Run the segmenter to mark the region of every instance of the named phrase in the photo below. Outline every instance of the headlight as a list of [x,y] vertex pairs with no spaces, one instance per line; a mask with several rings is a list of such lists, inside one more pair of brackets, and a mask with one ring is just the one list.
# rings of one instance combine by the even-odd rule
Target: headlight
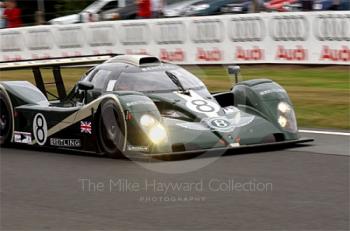
[[291,106],[288,104],[284,102],[280,102],[278,105],[278,109],[280,112],[285,114],[286,113],[290,111],[291,110],[292,110]]
[[167,134],[165,128],[160,124],[158,123],[150,129],[148,133],[148,135],[151,140],[154,144],[158,144],[167,139]]
[[280,115],[278,118],[278,122],[281,126],[281,127],[285,128],[286,127],[288,122],[286,118],[284,116]]
[[285,130],[293,133],[297,132],[297,125],[294,111],[293,109],[288,103],[284,102],[280,102],[277,107],[277,111],[278,115],[277,116],[279,125]]
[[140,124],[145,128],[149,128],[154,125],[155,125],[156,121],[152,116],[146,114],[142,116],[140,120]]
[[140,123],[141,125],[144,129],[149,138],[154,144],[158,144],[166,140],[167,138],[167,134],[165,128],[153,117],[149,115],[145,114],[140,119]]

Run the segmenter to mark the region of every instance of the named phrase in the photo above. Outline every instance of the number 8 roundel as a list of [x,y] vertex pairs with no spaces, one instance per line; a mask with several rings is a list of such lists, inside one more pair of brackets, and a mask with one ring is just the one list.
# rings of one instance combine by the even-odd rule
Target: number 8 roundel
[[38,144],[40,145],[44,145],[47,139],[47,124],[44,116],[40,113],[39,113],[35,115],[33,122],[33,131],[34,137]]
[[186,105],[186,106],[193,111],[201,113],[217,113],[220,109],[220,108],[217,104],[210,101],[205,100],[201,99],[194,99],[196,100],[188,101]]

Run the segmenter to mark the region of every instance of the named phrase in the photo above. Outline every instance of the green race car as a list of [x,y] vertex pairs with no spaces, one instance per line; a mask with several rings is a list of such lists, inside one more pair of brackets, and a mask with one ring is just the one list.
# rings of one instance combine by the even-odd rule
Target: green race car
[[[0,145],[15,143],[37,146],[56,147],[94,152],[112,157],[140,155],[152,157],[156,156],[198,153],[264,145],[286,144],[310,141],[299,137],[294,110],[286,91],[279,84],[267,79],[257,79],[237,83],[225,92],[210,93],[202,81],[192,74],[179,66],[161,62],[157,57],[136,55],[120,55],[109,58],[101,64],[94,66],[83,76],[70,93],[66,94],[60,68],[64,65],[70,65],[103,60],[103,58],[69,59],[23,62],[1,63],[0,69],[32,68],[37,86],[25,81],[0,81],[0,104],[1,108],[0,123]],[[39,67],[52,67],[58,94],[57,99],[49,101]],[[238,75],[239,66],[232,66],[228,68],[230,74]]]

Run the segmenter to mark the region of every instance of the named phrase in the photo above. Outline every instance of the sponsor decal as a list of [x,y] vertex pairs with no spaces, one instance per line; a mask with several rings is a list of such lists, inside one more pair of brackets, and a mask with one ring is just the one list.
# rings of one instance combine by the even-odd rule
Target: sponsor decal
[[191,34],[192,41],[195,43],[219,43],[223,41],[224,35],[224,26],[222,21],[218,19],[201,19],[199,20],[193,20],[190,25],[189,31]]
[[92,133],[92,127],[91,122],[87,121],[81,121],[80,123],[80,127],[81,133],[85,133],[90,134]]
[[323,46],[323,48],[321,52],[321,56],[320,59],[323,60],[339,61],[343,61],[345,62],[350,61],[350,49],[346,46],[342,46],[342,48],[340,49],[332,49],[328,47],[330,46]]
[[276,55],[276,59],[278,60],[297,61],[304,61],[308,59],[308,51],[301,46],[299,45],[295,47],[297,48],[288,49],[283,46],[278,46]]
[[154,38],[157,43],[157,44],[161,45],[168,44],[182,44],[185,42],[186,36],[186,28],[184,22],[180,21],[160,21],[162,22],[157,22],[154,28]]
[[126,49],[126,52],[124,52],[128,55],[149,55],[149,54],[146,49],[142,49],[144,48],[140,49]]
[[229,131],[233,130],[234,126],[229,120],[223,117],[218,117],[220,118],[212,118],[208,120],[205,121],[209,127],[215,130],[222,131]]
[[213,130],[223,132],[231,132],[236,128],[242,127],[247,125],[251,123],[254,120],[255,116],[250,115],[246,114],[242,116],[241,112],[239,110],[232,118],[224,117],[219,117],[205,118],[200,122],[204,124],[205,124],[210,128]]
[[[63,49],[80,48],[82,47],[83,39],[84,38],[80,35],[84,32],[81,26],[69,26],[67,27],[63,27],[57,28],[57,31],[55,35],[56,42],[59,48]],[[67,56],[69,55],[65,55],[63,56]]]
[[190,95],[186,95],[178,93],[175,93],[186,101],[186,107],[195,112],[204,114],[209,117],[213,117],[218,116],[217,112],[219,112],[221,107],[216,103],[212,101],[207,100],[202,97],[194,91],[189,91]]
[[82,53],[79,51],[63,51],[61,54],[62,57],[70,57],[75,56],[73,57],[82,56]]
[[186,129],[195,130],[204,131],[208,131],[208,128],[202,124],[201,123],[193,122],[187,122],[183,123],[180,123],[176,124],[176,125]]
[[206,50],[203,48],[197,48],[197,50],[196,57],[198,61],[221,61],[223,58],[223,51],[217,48],[207,49]]
[[265,59],[264,50],[259,48],[258,46],[253,46],[252,49],[243,49],[242,47],[238,46],[237,46],[235,54],[236,59],[239,60],[247,60],[245,61],[254,60],[263,60]]
[[19,143],[28,144],[32,144],[32,137],[31,133],[26,132],[14,131],[14,142]]
[[[5,55],[3,56],[3,60],[5,60],[7,62],[14,61],[18,61],[23,60],[22,56],[20,55],[11,55],[13,56],[9,55]],[[2,65],[6,65],[6,63],[5,63]],[[7,64],[9,67],[8,63]]]
[[45,117],[40,113],[39,113],[35,115],[33,122],[33,131],[34,137],[37,143],[42,146],[43,145],[46,143],[47,138],[48,134],[47,123]]
[[230,147],[239,147],[240,145],[240,143],[232,143],[231,142]]
[[340,14],[336,14],[332,15],[331,14],[328,14],[324,15],[318,15],[315,21],[314,22],[314,33],[316,38],[320,41],[350,41],[350,35],[349,31],[350,25],[350,16],[345,14],[344,15]]
[[50,144],[51,146],[64,147],[81,147],[81,143],[80,139],[66,139],[54,138],[50,138]]
[[144,152],[149,152],[149,147],[147,146],[139,146],[127,145],[127,150],[129,151]]
[[47,50],[51,48],[52,48],[54,40],[52,39],[52,35],[50,30],[48,29],[39,29],[35,28],[35,29],[28,30],[27,34],[26,32],[26,37],[27,47],[28,49],[33,51],[38,50]]
[[113,46],[114,44],[115,36],[114,38],[113,33],[114,27],[111,25],[92,25],[94,26],[90,26],[88,32],[88,42],[91,47],[108,46]]
[[126,103],[126,106],[131,107],[129,106],[142,105],[153,105],[155,104],[151,101],[133,101],[135,102],[130,102]]
[[[0,33],[0,50],[3,52],[18,52],[22,51],[24,46],[23,37],[22,33],[18,31],[6,30],[4,32]],[[11,61],[12,60],[8,60],[4,59],[7,61]]]
[[149,25],[145,23],[125,23],[120,26],[118,31],[120,40],[121,43],[126,46],[135,45],[146,45],[148,44],[152,34],[150,31]]
[[[245,126],[252,122],[254,118],[254,116],[250,116],[241,117],[239,111],[234,118],[221,117],[207,118],[203,119],[200,123],[194,122],[179,123],[175,125],[188,129],[193,130],[203,131],[207,131],[210,129],[214,131],[227,132],[231,132],[236,128]],[[239,142],[239,139],[235,141]]]
[[259,94],[263,96],[264,95],[274,93],[286,93],[286,91],[284,89],[280,88],[276,89],[272,89],[261,91]]
[[276,16],[272,18],[269,24],[270,31],[270,35],[274,41],[306,41],[309,34],[309,23],[307,19],[304,15],[286,15],[282,16]]
[[175,62],[173,61],[181,62],[185,60],[185,54],[183,50],[179,48],[174,49],[176,50],[170,51],[166,49],[160,49],[160,54],[159,56],[161,60],[166,61],[170,61]]
[[225,113],[226,114],[231,114],[235,113],[239,111],[240,110],[233,106],[227,106],[229,107],[224,107],[223,110]]
[[265,38],[266,32],[265,24],[263,20],[259,17],[244,17],[237,18],[235,17],[230,21],[229,28],[230,37],[233,42],[254,42],[261,41]]

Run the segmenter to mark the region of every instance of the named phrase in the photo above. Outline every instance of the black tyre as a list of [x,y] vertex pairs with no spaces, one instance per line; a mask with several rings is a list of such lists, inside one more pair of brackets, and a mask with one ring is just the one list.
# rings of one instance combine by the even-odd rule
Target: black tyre
[[12,112],[9,100],[7,96],[1,90],[0,92],[0,145],[2,146],[7,144],[10,142],[12,135],[12,125],[13,123]]
[[123,112],[118,105],[114,100],[107,100],[101,104],[99,116],[97,117],[97,121],[98,127],[97,134],[100,148],[103,153],[112,158],[118,158],[123,157],[122,152],[125,145],[125,123],[124,119]]

